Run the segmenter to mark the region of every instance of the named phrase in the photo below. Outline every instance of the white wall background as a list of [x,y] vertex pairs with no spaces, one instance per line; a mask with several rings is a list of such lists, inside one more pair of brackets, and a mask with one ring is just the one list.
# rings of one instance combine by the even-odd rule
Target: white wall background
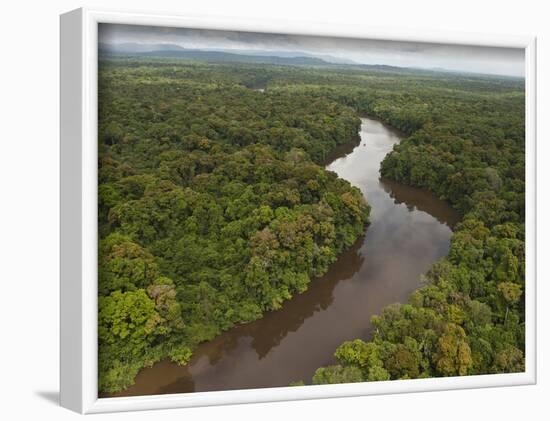
[[365,419],[409,419],[436,420],[493,419],[498,420],[543,419],[549,416],[550,379],[549,374],[550,306],[545,302],[550,290],[547,282],[550,274],[546,264],[549,208],[545,182],[549,180],[548,150],[550,101],[550,27],[544,1],[464,0],[451,2],[438,0],[386,0],[382,1],[352,0],[271,0],[203,0],[191,2],[162,0],[78,1],[74,0],[42,1],[19,0],[3,2],[1,27],[0,116],[1,143],[0,162],[0,400],[0,418],[7,420],[26,419],[74,419],[78,416],[57,406],[58,386],[58,246],[58,200],[58,87],[58,14],[82,6],[252,17],[265,17],[361,24],[379,27],[399,27],[504,34],[530,34],[538,36],[538,216],[538,281],[538,353],[539,381],[537,386],[295,402],[104,415],[94,417],[119,420],[250,419],[274,420],[304,418],[328,420],[358,417]]

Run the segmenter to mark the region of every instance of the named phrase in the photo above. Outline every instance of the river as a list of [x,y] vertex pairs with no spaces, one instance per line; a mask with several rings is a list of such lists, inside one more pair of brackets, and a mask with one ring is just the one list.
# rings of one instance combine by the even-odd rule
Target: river
[[368,339],[371,329],[370,318],[388,304],[406,301],[409,294],[421,285],[420,277],[437,260],[447,254],[454,224],[459,220],[459,215],[447,204],[428,192],[379,178],[379,166],[384,157],[400,139],[400,134],[375,119],[362,118],[360,144],[342,146],[332,154],[332,162],[326,167],[362,190],[371,206],[370,224],[361,238],[333,264],[325,275],[312,281],[308,290],[286,302],[280,310],[268,313],[260,320],[235,327],[197,348],[189,364],[183,367],[166,360],[140,371],[134,385],[115,396],[127,396],[285,386],[294,381],[303,380],[308,384],[317,367],[334,363],[333,352],[343,341],[358,338]]

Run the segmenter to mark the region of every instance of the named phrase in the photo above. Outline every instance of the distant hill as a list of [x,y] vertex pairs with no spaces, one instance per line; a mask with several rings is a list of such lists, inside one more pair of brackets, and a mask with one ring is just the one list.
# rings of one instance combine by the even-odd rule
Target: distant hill
[[[327,54],[314,54],[301,51],[296,51],[274,50],[268,51],[253,49],[255,50],[235,49],[216,49],[214,51],[219,51],[243,55],[264,56],[291,57],[307,57],[320,59],[332,64],[359,64],[353,60],[334,56]],[[204,51],[213,50],[215,49],[204,49]]]
[[418,69],[410,69],[386,65],[374,65],[360,64],[351,60],[343,59],[328,55],[316,55],[304,52],[284,51],[248,50],[208,49],[187,49],[175,44],[163,43],[154,44],[124,43],[113,44],[99,43],[99,55],[116,55],[140,57],[152,57],[175,58],[215,63],[237,63],[260,64],[293,65],[328,66],[332,68],[339,68],[376,71],[397,73],[422,71]]
[[156,51],[140,53],[135,53],[142,56],[180,58],[193,60],[197,60],[209,62],[227,62],[250,63],[274,64],[285,65],[329,65],[329,63],[321,59],[309,57],[290,57],[268,56],[245,55],[214,51],[188,50],[182,51],[166,50]]
[[426,68],[402,67],[380,64],[361,64],[352,60],[333,56],[326,54],[315,54],[298,51],[275,51],[246,49],[188,49],[175,44],[167,43],[148,44],[134,43],[99,43],[98,48],[100,55],[107,56],[111,55],[126,56],[171,58],[216,63],[238,63],[307,66],[325,66],[335,69],[355,70],[399,74],[417,74],[438,75],[442,77],[459,76],[521,80],[524,79],[511,76],[486,75],[439,68]]
[[111,44],[99,43],[99,52],[103,55],[129,55],[136,56],[177,58],[210,62],[258,63],[267,64],[292,65],[330,65],[331,63],[320,58],[312,56],[289,56],[270,55],[265,52],[258,54],[245,54],[223,51],[188,49],[172,44],[153,44],[149,45],[145,44],[129,43],[118,44],[114,45]]

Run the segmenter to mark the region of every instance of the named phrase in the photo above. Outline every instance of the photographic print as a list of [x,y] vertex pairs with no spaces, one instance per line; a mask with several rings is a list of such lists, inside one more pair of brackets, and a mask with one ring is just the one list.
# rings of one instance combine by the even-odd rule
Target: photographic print
[[98,393],[101,398],[280,387],[433,378],[525,372],[525,49],[494,47],[99,23],[98,28]]

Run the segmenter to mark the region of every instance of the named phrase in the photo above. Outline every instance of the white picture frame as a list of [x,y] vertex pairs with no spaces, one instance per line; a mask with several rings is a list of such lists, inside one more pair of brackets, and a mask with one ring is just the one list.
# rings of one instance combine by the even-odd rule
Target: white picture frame
[[[536,234],[535,195],[535,158],[536,154],[535,111],[535,51],[536,39],[531,36],[490,36],[471,33],[424,32],[308,22],[240,19],[217,17],[164,15],[156,13],[128,12],[81,8],[61,15],[60,63],[61,73],[61,149],[60,153],[61,171],[61,266],[60,361],[61,405],[79,413],[94,413],[119,411],[159,409],[229,404],[413,392],[536,384],[536,321],[535,296],[536,292],[535,253]],[[309,35],[315,35],[387,40],[520,48],[525,50],[526,129],[526,278],[525,282],[526,364],[524,373],[470,376],[300,387],[288,387],[132,397],[98,398],[97,381],[97,108],[97,67],[98,23],[110,23]]]

